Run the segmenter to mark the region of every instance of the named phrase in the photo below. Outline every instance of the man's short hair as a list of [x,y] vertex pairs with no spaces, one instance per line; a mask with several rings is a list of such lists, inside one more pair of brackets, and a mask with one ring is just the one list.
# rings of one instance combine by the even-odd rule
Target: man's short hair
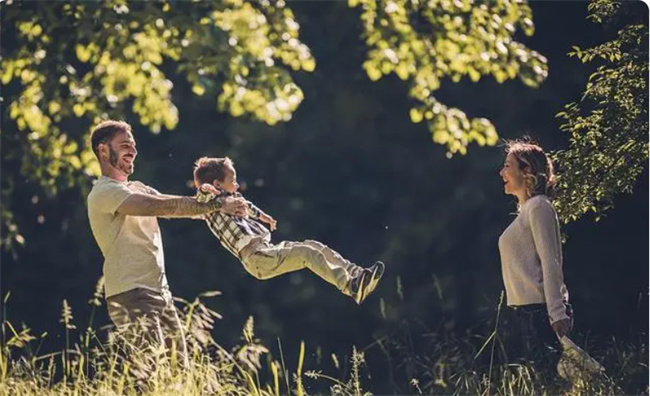
[[194,180],[199,184],[209,183],[210,184],[215,180],[223,182],[226,175],[226,166],[229,165],[234,168],[234,163],[229,157],[221,158],[201,157],[194,163]]
[[94,153],[99,159],[98,146],[100,144],[109,142],[118,132],[131,132],[131,127],[127,122],[112,120],[108,120],[102,122],[93,129],[90,136],[91,144]]

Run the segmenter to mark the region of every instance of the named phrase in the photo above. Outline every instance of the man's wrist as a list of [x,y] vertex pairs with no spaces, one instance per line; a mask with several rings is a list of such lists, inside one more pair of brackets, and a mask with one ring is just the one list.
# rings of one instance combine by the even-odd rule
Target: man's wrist
[[212,201],[216,196],[216,195],[209,191],[205,191],[201,189],[200,188],[197,192],[196,197],[197,202],[203,203],[207,203]]
[[211,201],[213,208],[216,211],[220,211],[223,206],[223,198],[221,197],[217,197]]

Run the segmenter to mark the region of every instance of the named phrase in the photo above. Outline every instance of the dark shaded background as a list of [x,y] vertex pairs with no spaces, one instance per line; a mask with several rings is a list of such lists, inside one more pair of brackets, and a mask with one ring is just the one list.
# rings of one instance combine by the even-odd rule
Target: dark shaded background
[[[356,12],[342,2],[291,2],[301,27],[301,38],[311,49],[317,61],[316,72],[295,76],[306,97],[291,121],[273,128],[216,113],[216,93],[195,97],[181,78],[175,79],[174,101],[181,111],[178,129],[155,135],[140,126],[132,113],[124,116],[134,127],[139,150],[134,177],[166,193],[189,195],[192,164],[199,155],[230,156],[235,162],[246,196],[278,220],[274,241],[317,239],[365,267],[380,258],[387,264],[387,274],[376,292],[360,307],[306,270],[260,283],[247,274],[237,260],[226,252],[201,221],[160,219],[165,246],[168,277],[175,295],[189,299],[206,290],[221,290],[224,294],[208,303],[225,317],[215,326],[214,337],[228,347],[236,343],[247,316],[254,315],[257,334],[276,355],[278,337],[286,355],[294,359],[301,339],[312,354],[320,346],[320,356],[350,353],[352,343],[363,347],[407,322],[462,333],[469,329],[485,336],[486,326],[493,319],[502,287],[497,238],[513,218],[515,199],[505,195],[498,172],[503,159],[503,149],[470,147],[468,155],[446,159],[444,147],[434,144],[425,126],[409,122],[409,103],[403,82],[393,77],[372,83],[361,68],[365,49]],[[101,274],[102,257],[89,229],[84,198],[78,191],[66,191],[54,199],[39,198],[35,183],[25,178],[17,194],[23,203],[14,214],[28,243],[14,256],[2,251],[1,293],[11,292],[4,314],[15,325],[24,323],[38,333],[51,333],[44,349],[60,348],[63,329],[59,321],[63,298],[71,303],[78,328],[86,328],[90,307],[87,303]],[[588,216],[565,227],[565,277],[577,315],[577,334],[632,339],[648,331],[648,171],[639,180],[633,196],[619,196],[614,208],[598,223]],[[589,46],[613,38],[614,30],[586,21],[586,2],[532,1],[536,35],[519,39],[548,58],[550,75],[538,90],[528,88],[516,80],[500,85],[487,78],[478,83],[444,84],[437,97],[444,103],[493,120],[502,138],[516,138],[527,132],[549,150],[565,148],[568,140],[554,117],[564,105],[579,98],[593,69],[566,55],[572,45]],[[108,324],[106,310],[102,306],[94,324]],[[647,14],[647,8],[639,2],[638,11]]]

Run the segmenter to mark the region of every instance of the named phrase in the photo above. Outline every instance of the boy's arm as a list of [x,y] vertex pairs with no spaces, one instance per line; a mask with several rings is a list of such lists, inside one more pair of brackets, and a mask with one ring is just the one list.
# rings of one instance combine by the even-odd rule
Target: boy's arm
[[277,226],[277,221],[271,216],[267,214],[260,209],[251,202],[249,201],[245,201],[248,206],[249,217],[260,221],[268,224],[271,230],[271,231],[275,231]]
[[261,215],[262,216],[267,214],[264,212],[250,201],[246,200],[245,199],[246,206],[247,204],[249,211],[248,209],[249,217],[250,217],[254,219],[260,219]]

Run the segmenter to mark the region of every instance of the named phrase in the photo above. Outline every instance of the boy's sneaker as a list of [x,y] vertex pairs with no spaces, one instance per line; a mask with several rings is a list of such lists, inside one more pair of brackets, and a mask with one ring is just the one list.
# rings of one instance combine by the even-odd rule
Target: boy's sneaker
[[379,261],[373,265],[360,271],[357,277],[352,280],[351,285],[352,296],[357,304],[361,304],[365,299],[376,287],[384,272],[385,268],[384,264]]
[[361,269],[357,274],[350,282],[350,288],[351,296],[357,304],[361,304],[366,290],[370,281],[371,273],[365,269]]
[[367,288],[362,300],[366,298],[368,295],[374,291],[383,275],[385,270],[385,266],[383,262],[377,261],[375,264],[368,268],[369,271],[371,271],[371,276],[370,281]]

